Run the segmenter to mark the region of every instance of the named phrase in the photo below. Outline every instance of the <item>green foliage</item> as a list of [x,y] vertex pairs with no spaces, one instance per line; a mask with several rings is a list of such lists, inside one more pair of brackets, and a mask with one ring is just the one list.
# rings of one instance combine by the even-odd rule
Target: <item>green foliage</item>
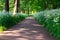
[[60,40],[60,9],[56,9],[54,10],[50,10],[38,12],[38,13],[34,15],[34,17],[36,20],[38,22],[42,25],[49,31],[51,35],[57,38],[57,40]]
[[21,20],[25,19],[26,16],[22,14],[17,13],[16,15],[12,16],[12,13],[10,13],[2,12],[4,13],[0,12],[0,31],[6,30],[7,29],[14,25],[20,21],[23,21]]
[[14,0],[9,0],[9,10],[10,12],[13,11],[14,7]]
[[[39,11],[47,9],[53,9],[60,8],[60,0],[20,0],[20,11],[27,11],[27,13],[29,9],[30,13],[32,11]],[[9,7],[10,9],[8,10],[13,11],[14,5],[14,0],[9,0]],[[0,0],[0,10],[3,10],[5,6],[4,4],[4,0]]]
[[1,12],[4,8],[4,0],[0,0],[0,10]]

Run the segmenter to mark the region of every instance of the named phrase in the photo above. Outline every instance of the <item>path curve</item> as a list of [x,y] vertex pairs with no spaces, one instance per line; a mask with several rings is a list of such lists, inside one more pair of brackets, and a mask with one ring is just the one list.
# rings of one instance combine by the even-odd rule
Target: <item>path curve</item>
[[51,37],[47,31],[40,25],[31,17],[26,18],[24,21],[23,21],[14,26],[13,27],[13,28],[8,29],[10,30],[5,31],[1,34],[0,35],[0,40],[55,40],[55,39]]

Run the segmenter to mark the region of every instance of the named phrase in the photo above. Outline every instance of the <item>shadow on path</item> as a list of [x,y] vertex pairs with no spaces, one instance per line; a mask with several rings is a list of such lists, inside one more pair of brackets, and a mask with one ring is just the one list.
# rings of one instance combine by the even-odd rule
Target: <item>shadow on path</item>
[[51,37],[47,31],[40,25],[36,22],[35,21],[32,17],[29,17],[27,18],[23,21],[19,23],[12,28],[6,31],[5,30],[3,34],[0,34],[0,40],[55,40],[55,39]]

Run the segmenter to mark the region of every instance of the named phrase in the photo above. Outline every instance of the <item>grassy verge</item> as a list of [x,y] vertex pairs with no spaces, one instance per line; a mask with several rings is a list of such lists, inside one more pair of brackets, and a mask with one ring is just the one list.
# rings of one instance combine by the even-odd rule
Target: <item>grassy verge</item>
[[60,9],[54,9],[56,10],[51,10],[43,11],[39,12],[34,15],[35,20],[42,25],[49,31],[51,35],[57,38],[57,40],[60,40]]
[[13,16],[12,17],[12,13],[5,13],[7,12],[3,13],[5,12],[0,12],[0,32],[1,32],[7,29],[16,24],[20,21],[21,21],[26,18],[26,15],[22,14],[20,14],[18,13]]

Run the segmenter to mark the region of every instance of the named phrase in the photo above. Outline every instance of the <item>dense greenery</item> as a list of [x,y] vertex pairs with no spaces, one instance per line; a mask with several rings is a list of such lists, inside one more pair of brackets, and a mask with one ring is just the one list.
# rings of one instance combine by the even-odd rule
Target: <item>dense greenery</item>
[[23,21],[21,20],[25,19],[26,15],[20,14],[18,13],[13,16],[12,13],[0,12],[0,31],[6,30],[7,29],[14,25],[20,21]]
[[1,12],[4,8],[4,0],[0,0],[0,10]]
[[[2,11],[2,12],[0,12],[0,31],[2,31],[5,30],[16,24],[16,23],[18,23],[19,21],[22,21],[23,19],[25,19],[26,16],[25,14],[23,15],[23,14],[21,14],[21,13],[25,13],[28,14],[28,16],[31,16],[29,14],[32,14],[38,12],[37,14],[34,15],[35,20],[37,20],[37,22],[38,22],[42,25],[50,32],[51,35],[57,38],[57,40],[60,40],[60,9],[59,8],[60,8],[60,0],[0,0],[0,11]],[[13,13],[9,13],[9,12],[13,12]],[[55,9],[55,10],[52,10],[52,9]],[[3,11],[6,11],[6,12],[3,12]],[[39,12],[40,10],[41,12]],[[20,13],[20,12],[22,12]],[[13,14],[15,14],[13,15]],[[57,9],[56,9],[57,8]],[[43,11],[42,11],[43,10]],[[45,10],[45,11],[44,10]]]
[[[20,11],[28,13],[28,12],[31,13],[35,13],[33,12],[38,11],[48,9],[53,9],[60,8],[60,0],[20,0]],[[10,9],[8,10],[13,11],[14,4],[14,0],[9,0],[9,7]],[[4,0],[0,0],[0,10],[3,10],[4,8]]]
[[57,40],[60,40],[60,9],[56,9],[54,10],[50,10],[46,11],[48,10],[39,12],[38,13],[34,15],[34,17],[36,20],[38,22],[42,25],[49,31],[51,35],[57,38]]

